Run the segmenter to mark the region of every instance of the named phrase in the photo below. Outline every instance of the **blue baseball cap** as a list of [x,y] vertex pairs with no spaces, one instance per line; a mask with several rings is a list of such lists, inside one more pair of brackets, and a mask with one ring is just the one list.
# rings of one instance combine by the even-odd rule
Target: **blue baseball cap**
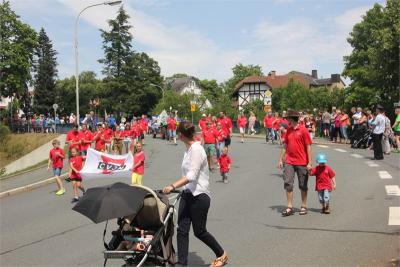
[[317,163],[321,164],[322,163],[326,163],[327,161],[327,156],[325,154],[321,153],[318,154],[316,159]]

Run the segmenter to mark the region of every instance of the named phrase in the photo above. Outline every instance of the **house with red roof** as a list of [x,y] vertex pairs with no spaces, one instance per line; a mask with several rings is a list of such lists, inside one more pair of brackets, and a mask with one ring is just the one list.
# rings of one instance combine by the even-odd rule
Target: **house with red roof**
[[296,71],[292,71],[284,75],[277,75],[276,71],[272,71],[266,76],[251,76],[247,77],[238,83],[235,87],[234,96],[237,97],[237,105],[239,110],[243,110],[243,106],[257,99],[262,100],[264,103],[265,111],[270,111],[272,104],[272,94],[274,89],[287,86],[290,80],[301,84],[307,88],[312,88],[323,87],[331,89],[337,88],[342,89],[346,86],[341,78],[340,74],[331,74],[331,78],[318,78],[317,70],[312,70],[311,75],[309,74]]

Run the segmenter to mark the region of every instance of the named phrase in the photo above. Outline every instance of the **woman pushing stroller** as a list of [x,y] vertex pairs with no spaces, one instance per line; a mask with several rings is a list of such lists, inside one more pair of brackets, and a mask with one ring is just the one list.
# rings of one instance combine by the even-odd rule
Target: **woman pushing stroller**
[[178,127],[178,131],[179,139],[183,141],[187,149],[184,155],[182,166],[182,178],[167,186],[162,190],[166,195],[177,188],[184,187],[179,207],[178,216],[177,242],[178,250],[178,265],[185,266],[187,265],[190,225],[193,224],[194,235],[212,249],[216,255],[216,259],[211,263],[210,267],[217,267],[224,266],[228,260],[227,254],[213,236],[206,229],[207,216],[210,205],[209,176],[207,157],[201,143],[194,140],[195,129],[194,125],[189,122],[183,122]]

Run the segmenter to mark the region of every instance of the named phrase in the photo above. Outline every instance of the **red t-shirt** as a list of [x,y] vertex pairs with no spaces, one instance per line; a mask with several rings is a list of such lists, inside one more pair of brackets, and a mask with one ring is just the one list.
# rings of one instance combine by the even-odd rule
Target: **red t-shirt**
[[176,120],[173,118],[168,118],[167,121],[167,129],[170,130],[175,131],[176,129]]
[[218,158],[218,162],[220,166],[220,171],[221,173],[225,173],[229,172],[229,166],[232,162],[230,157],[228,156],[230,155],[223,154]]
[[264,124],[266,128],[273,128],[273,121],[276,119],[271,116],[268,116],[268,115],[264,117]]
[[232,127],[232,122],[230,118],[229,117],[225,117],[223,118],[219,118],[218,120],[221,124],[222,127],[226,133],[230,134],[231,132],[231,130],[233,126]]
[[288,164],[300,166],[305,166],[308,164],[307,145],[313,144],[308,131],[304,126],[298,125],[294,129],[291,125],[287,130],[284,142],[287,146],[286,155],[286,163]]
[[282,119],[278,117],[278,118],[275,117],[273,121],[272,125],[275,130],[278,130],[280,127],[281,122],[282,124]]
[[343,126],[348,126],[349,124],[349,116],[347,114],[343,114],[345,115],[342,115],[340,123],[341,128]]
[[61,155],[65,157],[65,154],[63,149],[59,148],[54,148],[50,150],[49,156],[52,161],[52,164],[53,168],[58,168],[62,169],[63,167],[63,158],[55,154],[58,152]]
[[103,134],[105,139],[105,143],[108,144],[112,143],[111,142],[111,140],[113,136],[113,130],[111,128],[107,128],[103,130]]
[[[66,139],[67,142],[80,142],[84,137],[80,131],[79,131],[72,130],[68,132]],[[79,150],[80,150],[80,144],[69,144],[69,149],[76,148]]]
[[144,166],[145,156],[144,151],[141,151],[141,152],[134,154],[134,164],[135,164],[140,161],[142,161],[142,163],[140,165],[133,169],[133,172],[142,175],[144,174]]
[[[81,156],[74,156],[76,157],[71,157],[69,161],[75,169],[79,171],[82,170],[83,166],[83,157]],[[73,170],[72,169],[70,178],[81,178],[81,175]]]
[[[80,131],[80,132],[82,136],[82,140],[84,141],[88,141],[92,142],[93,140],[93,133],[92,135],[91,131],[87,130],[85,131]],[[84,143],[86,144],[81,144],[80,149],[80,151],[88,150],[88,149],[91,145],[91,143]]]
[[217,132],[211,128],[209,129],[205,129],[202,133],[202,134],[204,141],[205,144],[215,144],[218,136]]
[[339,128],[341,125],[341,121],[340,121],[342,117],[342,115],[337,115],[335,118],[335,123],[334,123],[336,128]]
[[316,180],[315,189],[317,191],[323,190],[325,189],[332,190],[332,183],[331,179],[335,177],[335,173],[329,166],[325,164],[326,165],[319,165],[315,167],[311,170],[311,175],[316,176]]
[[227,135],[225,131],[221,128],[219,131],[217,128],[216,132],[217,134],[217,138],[218,142],[222,142],[226,139]]
[[144,133],[145,132],[146,132],[148,127],[148,123],[146,119],[142,119],[141,122],[141,127]]
[[203,119],[200,119],[199,123],[199,127],[202,132],[205,128],[206,130],[206,124],[207,120],[205,118],[201,118]]
[[104,137],[104,132],[102,131],[98,131],[95,136],[95,150],[100,151],[104,151],[105,149],[105,143],[102,139],[103,135]]
[[122,133],[122,137],[125,137],[123,138],[127,137],[131,137],[132,136],[132,132],[129,128],[129,130],[125,129]]
[[244,116],[240,116],[239,118],[238,116],[237,123],[238,127],[241,128],[245,128],[247,123],[247,118]]

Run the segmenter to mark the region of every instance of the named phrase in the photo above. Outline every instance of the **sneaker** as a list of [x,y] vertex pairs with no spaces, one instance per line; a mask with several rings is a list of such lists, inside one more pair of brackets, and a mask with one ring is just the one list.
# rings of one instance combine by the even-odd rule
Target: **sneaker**
[[79,198],[78,197],[74,197],[71,202],[72,203],[78,202],[79,200]]
[[326,214],[330,214],[331,212],[330,208],[328,207],[330,206],[326,206],[324,213]]
[[226,179],[222,181],[226,184],[228,183],[228,180]]
[[71,182],[71,181],[70,177],[66,177],[65,180],[67,182]]
[[64,194],[66,191],[63,187],[62,189],[59,189],[55,194],[59,196]]

